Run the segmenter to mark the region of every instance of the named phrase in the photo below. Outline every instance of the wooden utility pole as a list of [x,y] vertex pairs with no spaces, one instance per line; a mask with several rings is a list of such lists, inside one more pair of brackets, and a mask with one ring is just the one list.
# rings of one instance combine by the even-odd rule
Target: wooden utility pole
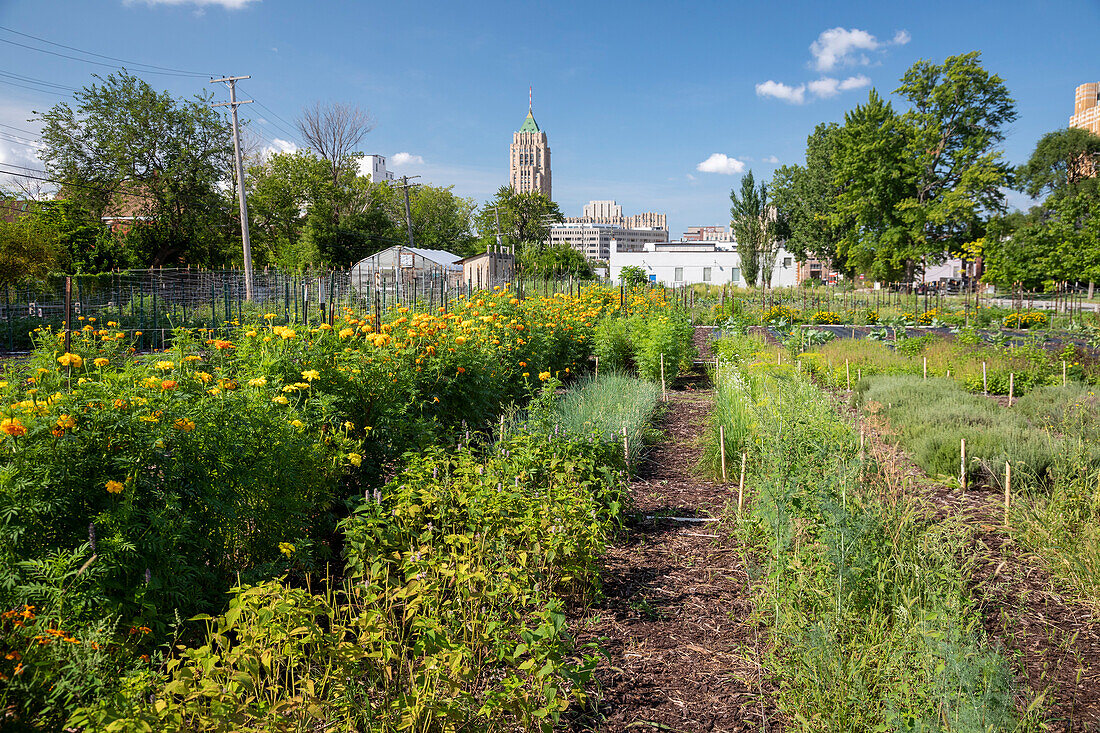
[[411,212],[409,191],[410,185],[408,180],[418,178],[421,176],[406,176],[402,176],[400,187],[402,187],[404,192],[404,203],[406,216],[408,240],[410,248],[415,247],[411,219]]
[[230,93],[230,101],[226,103],[216,103],[213,107],[226,106],[231,107],[236,172],[241,224],[246,300],[251,301],[253,297],[252,259],[251,254],[248,220],[248,210],[243,178],[244,174],[240,142],[237,107],[242,104],[252,103],[252,100],[238,101],[235,95],[235,82],[244,79],[249,79],[250,75],[212,79],[210,83],[224,82],[228,85]]

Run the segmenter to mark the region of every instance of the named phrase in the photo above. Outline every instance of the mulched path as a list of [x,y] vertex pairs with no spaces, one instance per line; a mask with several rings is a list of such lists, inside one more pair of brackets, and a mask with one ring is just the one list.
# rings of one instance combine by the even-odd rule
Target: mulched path
[[908,455],[897,446],[885,425],[864,418],[874,452],[880,463],[892,466],[900,490],[917,493],[929,503],[936,516],[946,521],[961,521],[970,531],[968,542],[971,594],[977,601],[985,631],[1016,665],[1018,681],[1030,692],[1019,700],[1023,706],[1042,694],[1046,730],[1070,733],[1100,731],[1100,619],[1093,608],[1072,597],[1044,568],[1042,562],[1018,545],[1004,525],[1003,492],[979,487],[964,492],[931,479]]
[[751,593],[739,546],[713,522],[676,522],[663,517],[719,517],[731,495],[730,487],[699,479],[694,468],[701,451],[700,438],[714,399],[702,374],[679,382],[669,394],[668,408],[659,424],[665,436],[648,454],[631,486],[635,515],[622,542],[608,551],[602,573],[605,598],[571,621],[580,642],[599,641],[611,660],[602,662],[597,674],[600,686],[598,708],[583,720],[574,721],[574,730],[615,732],[628,731],[754,731],[773,716],[767,682],[762,682],[758,651],[765,629],[751,621]]

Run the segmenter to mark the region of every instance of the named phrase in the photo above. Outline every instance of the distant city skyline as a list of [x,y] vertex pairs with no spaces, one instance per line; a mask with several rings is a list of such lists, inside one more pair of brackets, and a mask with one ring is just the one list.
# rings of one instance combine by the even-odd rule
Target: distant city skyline
[[[901,107],[891,93],[911,64],[980,49],[984,67],[1004,78],[1020,112],[1003,146],[1009,163],[1024,163],[1042,134],[1068,126],[1077,87],[1100,80],[1093,33],[1100,24],[1100,4],[1084,0],[1038,4],[1018,0],[990,6],[934,1],[915,5],[795,2],[749,7],[715,3],[678,6],[652,2],[550,5],[492,1],[472,7],[437,2],[304,5],[283,0],[106,0],[100,3],[54,0],[26,3],[0,0],[0,89],[0,165],[41,168],[34,151],[40,126],[28,120],[121,64],[178,97],[210,93],[223,102],[225,88],[207,83],[211,76],[252,75],[238,86],[239,95],[256,101],[242,109],[254,149],[293,150],[303,146],[292,123],[304,107],[316,101],[354,103],[370,111],[377,125],[363,142],[362,153],[383,155],[391,172],[414,175],[482,203],[510,180],[504,149],[526,111],[529,87],[533,84],[539,124],[553,144],[553,196],[565,212],[579,212],[589,200],[617,200],[627,212],[663,212],[674,237],[692,226],[727,226],[730,191],[748,169],[765,182],[779,165],[802,162],[806,137],[819,122],[838,121],[874,88]],[[516,15],[539,17],[538,32],[516,34]],[[1009,204],[1026,207],[1028,198],[1011,191]],[[716,28],[733,40],[717,43]]]

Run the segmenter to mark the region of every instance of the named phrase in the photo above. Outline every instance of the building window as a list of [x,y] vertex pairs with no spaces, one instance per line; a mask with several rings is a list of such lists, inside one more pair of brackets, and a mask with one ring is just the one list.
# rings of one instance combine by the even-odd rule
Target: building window
[[731,276],[730,278],[731,282],[736,282],[740,281],[741,277],[740,268],[734,266],[731,270]]
[[703,267],[703,282],[711,282],[712,269],[711,267]]
[[682,282],[684,278],[683,275],[683,267],[676,267],[674,270],[674,281],[678,282]]
[[787,268],[791,267],[792,263],[792,258],[788,257],[787,257],[783,259],[783,268]]

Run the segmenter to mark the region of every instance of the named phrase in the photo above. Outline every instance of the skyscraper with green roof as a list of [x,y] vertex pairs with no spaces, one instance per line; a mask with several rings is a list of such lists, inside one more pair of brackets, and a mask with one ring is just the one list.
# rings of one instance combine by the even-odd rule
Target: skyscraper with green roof
[[529,96],[529,111],[519,130],[514,133],[510,151],[510,186],[517,192],[537,191],[552,199],[550,152],[546,133],[541,130],[533,116],[531,101]]

